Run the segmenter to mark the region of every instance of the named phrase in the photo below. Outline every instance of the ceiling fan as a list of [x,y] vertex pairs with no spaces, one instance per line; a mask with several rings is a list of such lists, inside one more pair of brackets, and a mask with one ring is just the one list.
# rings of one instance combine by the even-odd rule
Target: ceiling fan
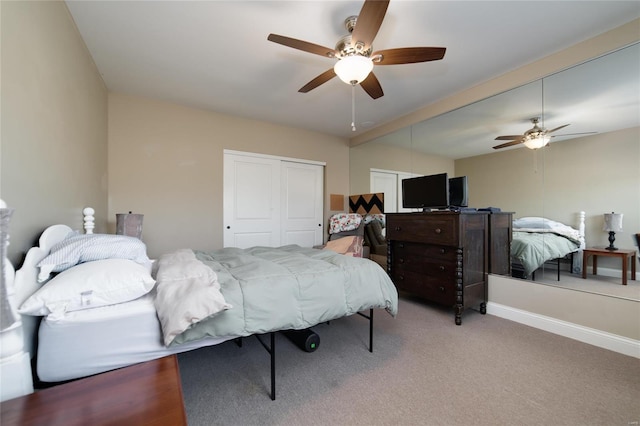
[[429,61],[440,60],[444,57],[446,48],[440,47],[417,47],[399,48],[373,51],[372,43],[383,21],[389,1],[365,0],[359,15],[349,17],[344,21],[349,34],[341,38],[334,49],[304,41],[275,34],[269,34],[268,40],[286,46],[325,57],[338,59],[334,67],[321,74],[299,89],[299,92],[306,93],[325,83],[337,75],[344,82],[353,86],[359,84],[371,98],[376,99],[383,96],[383,90],[378,80],[372,71],[374,65],[390,65],[416,63]]
[[570,125],[569,123],[550,130],[546,130],[538,125],[539,121],[539,117],[535,117],[530,119],[533,124],[532,128],[528,130],[522,135],[511,135],[499,136],[494,140],[506,140],[510,141],[493,147],[495,149],[499,149],[521,144],[521,143],[531,149],[537,149],[542,147],[548,145],[552,136],[550,134],[554,132]]

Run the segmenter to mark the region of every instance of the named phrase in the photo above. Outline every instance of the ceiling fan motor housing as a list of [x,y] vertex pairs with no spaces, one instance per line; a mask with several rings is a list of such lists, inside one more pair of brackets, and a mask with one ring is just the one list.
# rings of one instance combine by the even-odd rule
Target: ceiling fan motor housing
[[337,57],[341,58],[354,55],[359,55],[369,57],[373,51],[373,47],[371,45],[368,50],[364,50],[364,43],[360,42],[353,44],[352,41],[352,32],[355,27],[358,18],[355,14],[345,19],[344,23],[346,28],[349,33],[340,39],[335,46],[335,49],[338,53]]
[[530,129],[525,132],[524,134],[525,138],[532,139],[534,139],[541,135],[546,133],[545,129],[538,126],[539,118],[535,117],[537,118],[531,118],[531,122],[532,122],[534,126]]

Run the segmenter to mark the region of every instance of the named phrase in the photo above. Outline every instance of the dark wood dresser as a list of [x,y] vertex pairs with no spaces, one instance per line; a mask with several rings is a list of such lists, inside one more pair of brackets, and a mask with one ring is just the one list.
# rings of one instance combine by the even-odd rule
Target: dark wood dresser
[[425,213],[392,213],[386,215],[387,226],[388,258],[387,267],[389,275],[398,289],[435,303],[453,307],[455,315],[455,323],[460,326],[463,309],[478,306],[482,314],[486,314],[489,237],[488,212],[464,212],[438,211]]
[[494,212],[489,215],[489,273],[493,274],[511,276],[511,262],[510,249],[512,238],[512,230],[513,212]]

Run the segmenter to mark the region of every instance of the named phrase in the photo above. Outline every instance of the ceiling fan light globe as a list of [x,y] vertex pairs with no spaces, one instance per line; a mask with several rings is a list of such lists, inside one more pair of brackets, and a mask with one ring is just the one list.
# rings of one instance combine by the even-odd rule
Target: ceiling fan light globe
[[523,142],[526,147],[530,149],[538,149],[543,147],[547,145],[551,139],[550,136],[546,135],[542,134],[544,135],[539,135],[531,138],[527,137]]
[[337,76],[344,82],[348,84],[358,84],[367,78],[373,68],[373,63],[370,58],[358,55],[351,55],[353,56],[348,56],[341,59],[334,65],[334,70]]

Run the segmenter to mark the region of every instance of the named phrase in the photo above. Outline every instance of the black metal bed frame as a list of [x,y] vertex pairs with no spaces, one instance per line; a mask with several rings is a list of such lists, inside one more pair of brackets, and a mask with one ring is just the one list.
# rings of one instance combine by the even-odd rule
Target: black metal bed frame
[[[571,252],[564,256],[546,261],[541,267],[545,264],[549,263],[554,262],[556,263],[557,273],[557,281],[560,281],[561,265],[562,260],[570,260],[570,271],[573,272],[573,264],[574,254],[578,251],[573,251],[575,252]],[[512,261],[512,271],[516,272],[519,271],[523,271],[524,269],[519,261]],[[531,275],[532,281],[535,281],[535,271],[533,271]]]
[[[267,344],[262,337],[266,335],[254,335],[263,347],[270,355],[270,387],[271,385],[270,396],[271,400],[275,400],[276,396],[275,369],[275,355],[276,351],[275,340],[275,331],[268,333],[270,342]],[[373,308],[371,308],[368,315],[358,311],[357,314],[369,320],[369,352],[373,352]],[[242,337],[235,339],[236,343],[239,347],[242,347]]]

